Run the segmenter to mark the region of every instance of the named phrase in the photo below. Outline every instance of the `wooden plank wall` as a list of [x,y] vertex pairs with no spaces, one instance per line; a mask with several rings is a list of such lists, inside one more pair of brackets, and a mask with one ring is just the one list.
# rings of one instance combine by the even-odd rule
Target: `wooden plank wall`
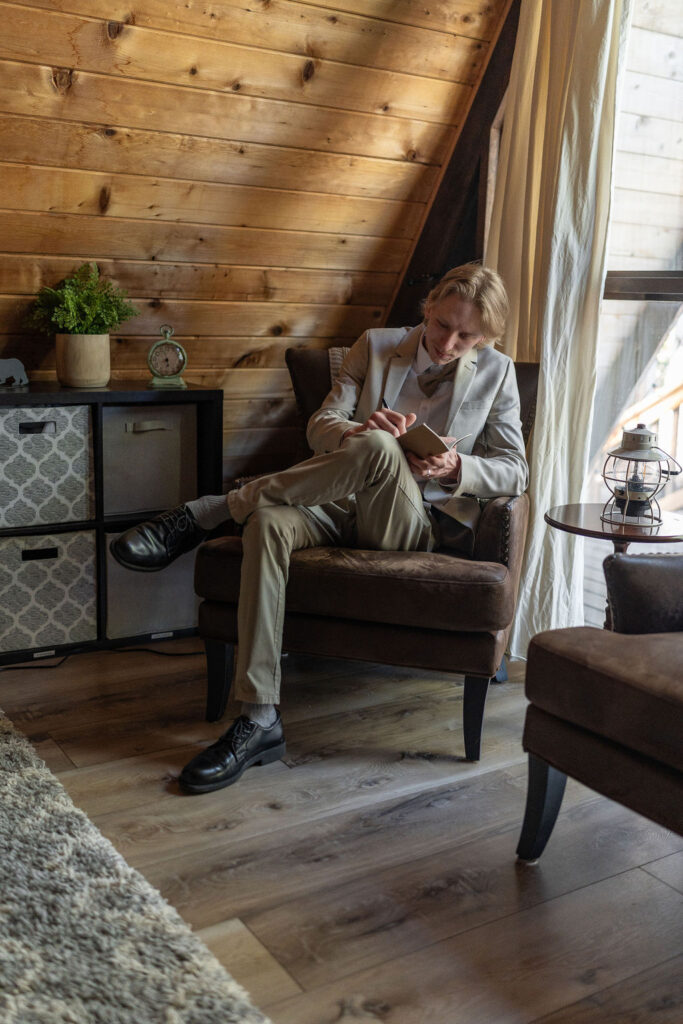
[[437,0],[427,6],[414,0],[216,0],[204,4],[185,0],[0,0],[0,355],[21,357],[34,380],[54,374],[53,341],[27,334],[21,321],[31,297],[43,283],[53,283],[90,258],[135,300],[141,314],[111,337],[114,377],[146,380],[146,353],[163,323],[170,322],[189,353],[188,380],[225,389],[225,477],[279,466],[291,459],[294,411],[283,355],[288,345],[350,343],[368,326],[382,324],[505,14],[509,0]]

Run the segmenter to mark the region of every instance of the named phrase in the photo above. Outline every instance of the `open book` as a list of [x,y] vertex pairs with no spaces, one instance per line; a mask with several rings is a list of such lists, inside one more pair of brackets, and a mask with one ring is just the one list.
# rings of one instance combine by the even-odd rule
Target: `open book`
[[443,454],[449,450],[448,446],[438,434],[422,422],[411,427],[402,435],[397,438],[398,442],[404,450],[412,452],[420,458]]

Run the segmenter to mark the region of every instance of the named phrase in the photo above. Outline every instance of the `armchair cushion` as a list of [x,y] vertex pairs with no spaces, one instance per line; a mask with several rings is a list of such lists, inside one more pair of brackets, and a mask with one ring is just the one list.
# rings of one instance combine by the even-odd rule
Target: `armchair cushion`
[[528,653],[526,693],[532,704],[559,718],[683,771],[683,752],[680,741],[681,693],[680,668],[683,651],[683,635],[679,633],[649,634],[647,638],[620,634],[590,627],[544,631],[532,639]]
[[[509,626],[514,612],[515,586],[507,566],[493,561],[472,561],[438,553],[378,551],[335,547],[318,547],[292,552],[286,600],[288,613],[304,613],[347,619],[359,619],[386,624],[434,630],[483,632],[502,630]],[[199,549],[196,562],[195,589],[206,600],[237,604],[238,600],[242,549],[240,538],[221,538],[207,542]]]

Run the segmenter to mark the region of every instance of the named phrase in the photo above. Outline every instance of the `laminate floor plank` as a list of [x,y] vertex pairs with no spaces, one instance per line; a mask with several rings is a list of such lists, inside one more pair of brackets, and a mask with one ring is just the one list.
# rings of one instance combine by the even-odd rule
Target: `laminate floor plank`
[[[109,682],[79,699],[62,697],[61,702],[56,702],[51,693],[47,701],[39,699],[17,706],[3,694],[3,709],[26,735],[32,735],[39,724],[41,730],[60,736],[74,745],[77,738],[90,739],[99,745],[102,756],[113,752],[100,741],[109,727],[118,724],[130,728],[138,717],[147,721],[162,720],[171,705],[177,717],[186,716],[190,721],[196,719],[201,722],[203,717],[204,688],[196,670],[190,674],[181,667],[174,667],[165,672],[162,687],[157,679],[137,681],[137,685],[131,686],[130,679]],[[59,693],[59,679],[51,680],[54,690]]]
[[[141,849],[112,838],[131,864],[141,870],[194,927],[205,927],[227,916],[244,916],[284,902],[303,899],[353,881],[360,884],[385,869],[417,860],[428,850],[434,854],[476,841],[494,833],[513,831],[508,840],[512,857],[524,808],[526,779],[493,771],[449,785],[315,819],[302,826],[290,826],[286,807],[282,826],[240,840],[237,826],[228,809],[199,854],[195,850],[149,859]],[[595,799],[593,794],[577,786],[567,800]]]
[[637,866],[643,854],[683,850],[683,839],[602,798],[589,799],[564,809],[544,854],[542,869],[515,861],[515,847],[520,832],[517,827],[439,850],[434,854],[372,872],[370,877],[298,897],[287,903],[244,915],[244,921],[294,978],[307,990],[322,984],[331,976],[337,977],[402,956],[437,941],[468,930]]
[[246,988],[255,1003],[261,1005],[287,994],[292,995],[303,991],[260,942],[239,919],[235,918],[201,930],[196,933],[239,984]]
[[[408,701],[294,724],[287,728],[288,753],[282,763],[248,771],[238,785],[203,796],[178,798],[173,782],[166,782],[164,795],[156,785],[153,806],[101,813],[91,805],[87,806],[96,824],[130,861],[141,868],[157,861],[193,857],[209,844],[216,855],[222,847],[278,831],[297,829],[313,821],[368,808],[387,800],[404,799],[450,782],[456,786],[482,773],[485,762],[469,763],[448,752],[454,746],[453,733],[461,730],[461,706],[452,694]],[[521,754],[513,716],[501,708],[512,703],[521,715],[521,693],[500,693],[499,722],[494,713],[486,736],[486,773],[519,761]],[[136,827],[136,818],[147,810],[143,827]]]
[[32,741],[34,747],[39,757],[43,759],[50,770],[55,774],[67,770],[73,770],[74,764],[59,745],[55,741],[52,737],[34,737]]
[[197,674],[204,671],[203,645],[195,636],[145,645],[158,653],[154,654],[135,648],[106,651],[88,651],[68,656],[63,663],[61,658],[41,660],[39,665],[24,662],[21,667],[4,666],[1,673],[3,707],[7,714],[33,712],[35,716],[52,709],[59,710],[86,702],[91,698],[118,691],[133,693],[146,689],[158,689],[168,675],[176,672]]
[[588,998],[537,1020],[533,1024],[679,1024],[683,1018],[683,957],[678,956],[627,979],[620,984],[597,992]]
[[[16,711],[10,702],[4,701],[8,715],[30,736],[40,721],[40,729],[50,733],[79,767],[130,757],[152,750],[162,750],[177,745],[202,747],[215,740],[240,710],[235,703],[229,707],[220,723],[205,722],[205,682],[203,670],[195,666],[186,668],[173,666],[164,677],[164,685],[159,687],[158,676],[135,687],[111,684],[74,705],[66,701],[56,707],[31,707]],[[441,694],[446,698],[462,699],[462,684],[439,677],[413,680],[394,673],[375,683],[375,697],[367,701],[364,693],[364,675],[357,673],[350,688],[346,676],[327,678],[306,685],[319,691],[319,706],[302,713],[296,711],[302,705],[293,698],[283,702],[283,714],[288,725],[322,714],[332,718],[357,711],[361,715],[365,708],[399,702],[410,692],[420,700]],[[366,678],[369,669],[364,665]]]
[[683,893],[683,853],[677,853],[654,862],[643,864],[644,870],[663,881],[679,892]]
[[175,906],[277,1024],[532,1024],[672,1024],[682,1019],[680,995],[683,840],[569,779],[559,820],[543,857],[535,866],[517,865],[514,854],[524,810],[528,772],[521,737],[525,710],[523,662],[509,665],[510,682],[489,687],[481,760],[475,765],[462,760],[462,676],[296,655],[283,659],[283,713],[288,745],[286,761],[248,771],[237,786],[199,797],[181,796],[176,777],[187,760],[229,726],[235,705],[218,724],[204,722],[205,672],[202,644],[194,637],[154,644],[154,650],[191,653],[177,660],[141,651],[84,653],[56,668],[0,672],[0,704],[58,775],[76,803]]
[[[161,813],[160,809],[166,806],[171,820],[177,812],[180,797],[186,802],[191,799],[181,794],[177,782],[177,777],[185,764],[197,753],[198,747],[193,744],[186,746],[175,746],[146,754],[75,768],[71,762],[68,769],[57,772],[60,780],[68,791],[73,801],[93,819],[106,820],[106,816],[119,814],[130,819],[136,816],[147,818]],[[284,763],[279,762],[268,767],[269,777],[290,771]],[[201,801],[194,799],[196,807]]]
[[207,745],[216,738],[215,726],[204,720],[204,699],[192,693],[192,685],[185,684],[173,693],[167,691],[165,697],[160,696],[139,703],[133,700],[123,714],[105,716],[95,723],[87,723],[79,716],[73,716],[71,721],[54,725],[48,720],[49,732],[79,768],[132,758],[149,753],[157,753],[174,747],[199,748]]
[[526,1024],[652,968],[683,951],[683,898],[638,868],[437,943],[383,965],[364,970],[264,1008],[275,1024],[332,1024],[347,1020],[398,1024]]

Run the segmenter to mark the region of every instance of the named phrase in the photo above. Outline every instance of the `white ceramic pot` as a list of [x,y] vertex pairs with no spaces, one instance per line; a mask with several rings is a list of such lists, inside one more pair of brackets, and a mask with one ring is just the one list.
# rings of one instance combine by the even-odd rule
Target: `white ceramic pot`
[[59,382],[65,386],[85,388],[106,386],[110,380],[111,370],[109,334],[86,335],[56,334],[56,371]]

